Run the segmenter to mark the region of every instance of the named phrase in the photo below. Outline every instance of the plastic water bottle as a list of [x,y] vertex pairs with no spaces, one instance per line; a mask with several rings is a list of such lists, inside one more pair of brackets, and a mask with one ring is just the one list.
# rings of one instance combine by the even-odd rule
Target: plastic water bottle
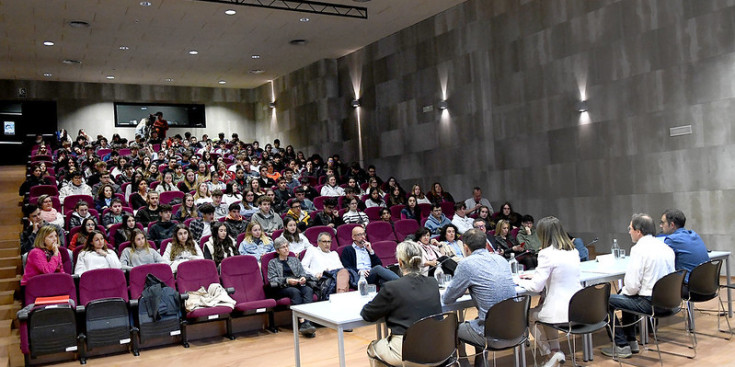
[[519,269],[518,262],[515,258],[515,254],[513,253],[511,253],[509,262],[511,269],[511,271],[513,275],[517,275],[519,272],[518,267]]
[[368,294],[368,284],[366,279],[362,273],[358,282],[358,289],[361,296],[367,296]]
[[613,242],[612,249],[612,253],[615,259],[619,258],[620,248],[618,244],[617,239],[614,239]]
[[442,287],[444,286],[445,280],[444,274],[442,269],[440,265],[438,267],[437,265],[435,272],[434,271],[434,276],[437,281],[439,286]]

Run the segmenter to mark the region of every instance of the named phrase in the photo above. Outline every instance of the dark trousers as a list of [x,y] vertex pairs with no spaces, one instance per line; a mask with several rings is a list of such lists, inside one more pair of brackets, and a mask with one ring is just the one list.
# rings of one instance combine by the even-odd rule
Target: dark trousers
[[300,285],[296,286],[290,286],[283,288],[278,288],[274,290],[274,294],[278,297],[288,297],[290,300],[292,305],[295,305],[313,302],[313,289],[306,285]]
[[620,294],[615,294],[610,296],[609,303],[610,320],[615,323],[615,331],[614,340],[616,345],[623,346],[629,345],[629,341],[636,341],[636,325],[621,327],[621,323],[614,314],[614,310],[618,309],[622,310],[622,323],[626,325],[634,323],[636,319],[635,315],[624,311],[628,310],[637,312],[650,313],[652,312],[651,298],[646,296],[628,296]]

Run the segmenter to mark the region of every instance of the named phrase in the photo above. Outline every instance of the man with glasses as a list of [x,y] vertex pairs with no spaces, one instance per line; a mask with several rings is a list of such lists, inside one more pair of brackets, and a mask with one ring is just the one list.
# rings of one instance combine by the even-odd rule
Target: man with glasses
[[304,231],[308,227],[310,222],[310,218],[309,214],[302,210],[301,203],[297,200],[292,200],[290,207],[286,215],[296,220],[297,225],[300,231]]
[[342,220],[335,211],[335,209],[337,202],[337,198],[329,198],[324,201],[324,205],[323,210],[318,212],[313,218],[312,225],[317,226],[328,226],[334,228],[338,227],[339,225],[343,224]]
[[350,269],[365,277],[368,283],[373,284],[382,284],[388,281],[398,279],[398,275],[382,266],[381,260],[374,252],[370,243],[366,239],[366,234],[365,229],[361,226],[355,226],[352,231],[353,244],[344,248],[341,258],[342,263],[346,269]]
[[685,283],[688,283],[690,272],[697,266],[705,262],[709,261],[709,257],[706,246],[700,236],[692,230],[685,230],[686,218],[683,212],[677,209],[668,209],[662,214],[659,226],[662,232],[658,237],[662,239],[675,252],[675,268],[678,270],[683,269],[688,271],[685,278]]
[[486,249],[491,252],[496,253],[502,256],[504,251],[500,248],[497,252],[492,244],[493,244],[494,237],[487,231],[485,221],[480,218],[476,218],[473,223],[473,228],[482,231],[482,233],[485,233],[486,243]]
[[334,240],[332,234],[328,232],[320,232],[317,241],[317,246],[309,246],[306,251],[303,259],[302,264],[307,272],[316,278],[320,284],[328,283],[320,286],[320,299],[325,300],[330,293],[340,293],[349,291],[350,284],[356,285],[358,278],[357,274],[352,270],[345,269],[336,251],[331,251],[331,247]]

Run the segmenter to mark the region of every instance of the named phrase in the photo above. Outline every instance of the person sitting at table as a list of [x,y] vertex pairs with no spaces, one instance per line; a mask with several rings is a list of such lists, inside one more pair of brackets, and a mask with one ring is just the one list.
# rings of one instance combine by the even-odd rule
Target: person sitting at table
[[421,267],[423,262],[421,248],[415,243],[407,241],[399,244],[396,249],[396,257],[403,276],[396,280],[383,284],[376,297],[364,306],[360,314],[363,319],[369,322],[375,322],[384,318],[387,326],[391,329],[391,334],[385,338],[372,341],[367,348],[367,353],[371,361],[371,365],[381,365],[383,362],[394,366],[402,365],[402,352],[403,336],[408,328],[415,322],[425,317],[441,313],[442,309],[438,284],[434,277],[425,277],[421,275]]
[[[359,278],[356,272],[345,268],[341,262],[337,251],[331,251],[331,247],[333,239],[333,233],[325,232],[320,232],[317,238],[317,246],[308,246],[305,254],[301,262],[307,273],[311,274],[321,284],[323,282],[330,282],[329,290],[326,294],[333,293],[331,290],[333,284],[335,293],[349,292],[350,285],[356,286]],[[324,294],[319,294],[321,300],[327,299]],[[326,288],[320,286],[320,290]]]
[[[288,297],[293,305],[305,304],[313,302],[313,291],[312,287],[316,285],[313,277],[306,272],[298,258],[289,255],[289,245],[287,240],[283,237],[279,237],[274,241],[274,245],[277,257],[271,259],[267,266],[268,281],[274,296],[279,298]],[[314,337],[316,329],[309,321],[300,321],[299,332],[306,337]]]
[[580,261],[578,252],[566,234],[559,220],[553,216],[544,218],[539,221],[537,233],[541,243],[541,249],[538,254],[538,266],[531,277],[523,276],[518,285],[534,293],[539,293],[546,287],[546,293],[539,305],[530,310],[529,317],[530,322],[533,326],[534,338],[542,356],[554,353],[543,367],[551,367],[559,363],[564,363],[566,355],[561,351],[558,339],[558,332],[550,327],[538,324],[538,321],[555,324],[568,322],[568,308],[571,297],[581,288],[580,282]]
[[366,240],[366,234],[365,229],[361,226],[355,226],[352,231],[353,244],[344,248],[341,257],[341,261],[345,268],[354,270],[359,275],[364,276],[369,284],[380,284],[381,286],[387,282],[398,279],[398,275],[382,266],[382,262],[372,249],[372,245]]
[[675,268],[678,270],[682,269],[687,270],[685,277],[685,282],[687,285],[690,273],[696,266],[705,262],[709,261],[709,257],[706,246],[700,236],[692,230],[685,230],[686,218],[683,212],[677,209],[668,209],[661,215],[660,227],[662,234],[658,236],[675,252]]
[[[485,345],[484,323],[487,312],[492,306],[501,301],[516,296],[515,286],[509,264],[502,256],[489,252],[486,248],[487,238],[485,232],[479,229],[470,229],[463,235],[465,258],[459,262],[455,271],[454,276],[443,295],[442,300],[445,305],[452,304],[468,290],[477,307],[478,317],[474,320],[462,322],[458,328],[458,339],[463,342],[469,342],[476,345]],[[475,366],[482,366],[483,358],[475,358]],[[460,356],[464,355],[465,346],[461,345],[459,349]],[[482,353],[482,348],[476,348],[476,353]]]

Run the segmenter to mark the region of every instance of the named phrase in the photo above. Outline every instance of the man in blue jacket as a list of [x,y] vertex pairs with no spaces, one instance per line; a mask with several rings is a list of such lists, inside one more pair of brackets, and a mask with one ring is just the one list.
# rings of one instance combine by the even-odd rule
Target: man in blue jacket
[[707,249],[703,241],[696,232],[684,228],[686,222],[686,218],[683,212],[677,209],[668,209],[661,215],[660,228],[662,232],[658,237],[662,237],[665,243],[675,251],[675,268],[678,270],[683,269],[687,270],[685,283],[688,283],[689,274],[694,268],[702,263],[709,261],[709,257]]

